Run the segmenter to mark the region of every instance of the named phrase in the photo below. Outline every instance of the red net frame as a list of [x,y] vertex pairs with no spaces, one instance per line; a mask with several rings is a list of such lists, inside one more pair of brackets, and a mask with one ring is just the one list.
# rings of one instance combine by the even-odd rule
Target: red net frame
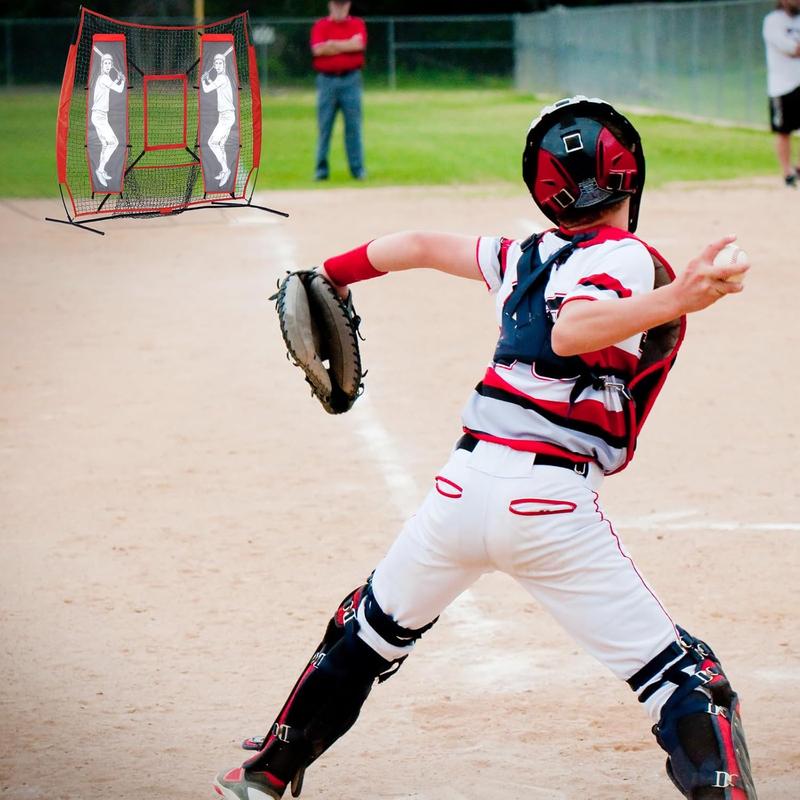
[[[69,220],[87,221],[124,216],[142,217],[179,213],[195,206],[250,204],[260,161],[261,139],[261,102],[255,49],[251,40],[247,11],[214,23],[189,26],[146,25],[122,21],[82,8],[66,63],[59,102],[56,142],[57,176]],[[222,40],[232,49],[226,65],[236,92],[236,145],[227,138],[229,178],[222,188],[204,180],[210,169],[200,151],[202,49],[206,41]],[[124,124],[121,108],[124,101]]]

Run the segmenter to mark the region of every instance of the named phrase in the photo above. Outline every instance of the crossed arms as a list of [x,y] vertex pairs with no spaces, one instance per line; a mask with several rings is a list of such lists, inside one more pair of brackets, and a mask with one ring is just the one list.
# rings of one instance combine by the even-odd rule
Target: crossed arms
[[328,40],[312,45],[311,49],[314,57],[338,55],[338,54],[362,52],[365,48],[364,41],[362,34],[358,33],[348,39],[338,40]]

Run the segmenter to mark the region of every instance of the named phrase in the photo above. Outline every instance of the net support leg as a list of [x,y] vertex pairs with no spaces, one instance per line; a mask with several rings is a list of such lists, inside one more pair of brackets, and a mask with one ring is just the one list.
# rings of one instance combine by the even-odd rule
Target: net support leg
[[72,220],[65,220],[45,217],[45,221],[47,221],[69,225],[104,236],[105,232],[95,228],[93,228],[83,223],[76,222]]

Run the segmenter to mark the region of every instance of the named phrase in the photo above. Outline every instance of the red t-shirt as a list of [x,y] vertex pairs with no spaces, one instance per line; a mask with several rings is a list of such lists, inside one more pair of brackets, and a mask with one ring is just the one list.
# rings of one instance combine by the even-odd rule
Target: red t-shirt
[[[329,17],[322,18],[314,24],[311,31],[310,42],[311,46],[330,40],[344,40],[352,38],[355,34],[361,34],[365,49],[367,41],[366,26],[363,19],[357,17],[349,16],[341,21],[335,21]],[[362,51],[325,56],[313,57],[313,66],[316,71],[324,73],[330,73],[361,69],[365,63],[364,49]]]

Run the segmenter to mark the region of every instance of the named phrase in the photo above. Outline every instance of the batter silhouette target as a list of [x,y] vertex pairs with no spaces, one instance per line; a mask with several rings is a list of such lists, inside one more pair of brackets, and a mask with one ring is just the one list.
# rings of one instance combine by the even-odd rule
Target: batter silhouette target
[[256,57],[246,12],[208,25],[182,26],[144,25],[117,20],[83,8],[69,49],[61,90],[57,123],[56,163],[59,185],[69,221],[85,222],[100,218],[169,214],[213,204],[251,204],[260,159],[261,141],[261,103]]

